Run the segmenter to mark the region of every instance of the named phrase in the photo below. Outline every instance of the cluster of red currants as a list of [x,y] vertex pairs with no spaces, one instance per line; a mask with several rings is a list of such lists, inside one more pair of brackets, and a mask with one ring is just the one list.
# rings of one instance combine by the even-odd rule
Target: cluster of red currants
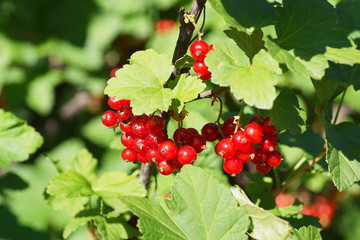
[[122,99],[123,100],[118,100],[114,97],[110,97],[112,98],[108,98],[108,105],[113,109],[117,111],[115,112],[111,110],[105,111],[102,116],[102,122],[105,126],[113,128],[116,128],[121,121],[125,121],[130,118],[133,114],[132,112],[132,108],[130,106],[130,100]]
[[[271,167],[275,167],[279,165],[282,159],[281,153],[276,149],[278,141],[277,136],[279,132],[270,122],[270,117],[265,118],[256,116],[251,118],[249,123],[243,130],[241,129],[235,132],[236,128],[236,125],[234,117],[226,119],[221,129],[216,124],[210,123],[207,124],[203,127],[202,132],[207,141],[214,141],[218,139],[220,140],[215,148],[215,152],[224,159],[223,167],[226,172],[231,175],[235,175],[241,172],[243,168],[243,163],[250,162],[250,161],[256,165],[256,170],[260,173],[266,173],[270,171]],[[222,136],[223,133],[224,139]]]
[[196,40],[190,47],[190,52],[191,56],[196,60],[193,64],[193,69],[196,74],[197,72],[198,77],[203,80],[205,81],[210,79],[211,77],[211,73],[208,69],[208,67],[204,62],[206,55],[209,51],[213,50],[213,45],[208,45],[205,41],[201,40]]

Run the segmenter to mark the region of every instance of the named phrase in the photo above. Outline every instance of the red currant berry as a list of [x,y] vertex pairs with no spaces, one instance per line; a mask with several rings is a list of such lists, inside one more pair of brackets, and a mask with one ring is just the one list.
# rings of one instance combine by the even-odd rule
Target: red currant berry
[[162,160],[159,155],[157,149],[158,148],[151,148],[147,150],[146,155],[147,158],[149,162],[160,162]]
[[146,122],[149,118],[149,116],[145,114],[141,114],[143,115],[137,115],[133,116],[132,121],[133,119],[133,123],[134,122],[138,120],[144,120]]
[[254,116],[249,120],[249,124],[252,123],[256,123],[261,125],[263,123],[264,119],[262,116]]
[[144,137],[145,137],[148,132],[147,128],[146,127],[146,121],[141,119],[140,119],[136,121],[135,121],[132,126],[132,133],[137,136]]
[[276,204],[279,208],[286,207],[290,206],[294,204],[296,200],[295,196],[289,193],[284,192],[280,192],[275,198],[275,202]]
[[232,137],[232,142],[235,148],[241,151],[243,151],[247,149],[251,145],[251,141],[250,137],[245,134],[245,132],[240,130],[235,133],[234,134]]
[[155,27],[155,31],[162,34],[163,33],[167,33],[173,30],[176,26],[176,21],[168,19],[162,19],[157,22],[156,21]]
[[105,126],[110,127],[114,127],[117,123],[118,120],[116,115],[114,111],[109,110],[105,112],[104,112],[102,116],[102,122]]
[[176,158],[174,159],[169,161],[170,164],[176,167],[174,168],[177,169],[179,172],[183,166],[181,163],[180,164]]
[[164,133],[163,131],[153,133],[151,132],[147,134],[145,139],[148,145],[152,147],[157,147],[158,145],[159,144],[167,139],[167,137]]
[[270,166],[265,162],[261,162],[257,164],[256,167],[257,172],[261,173],[262,174],[268,173],[270,171],[271,167],[272,166]]
[[120,121],[128,120],[132,115],[132,110],[130,106],[124,106],[120,108],[119,108],[116,113],[117,117]]
[[146,152],[138,152],[137,155],[137,161],[141,163],[145,163],[149,162],[147,157]]
[[235,175],[240,173],[241,172],[243,168],[243,164],[239,159],[235,158],[228,158],[230,159],[225,159],[224,164],[223,162],[223,167],[226,173],[228,173],[230,175],[235,176]]
[[199,78],[204,81],[206,81],[210,79],[211,79],[212,74],[211,73],[210,71],[209,73],[208,73],[204,75],[200,75],[200,77]]
[[125,99],[123,99],[117,100],[115,96],[111,97],[109,97],[108,100],[108,104],[111,108],[116,109],[122,108],[122,107],[126,106],[130,106],[130,102],[132,101]]
[[248,162],[254,159],[255,157],[256,150],[255,149],[253,145],[250,145],[249,148],[243,151],[238,151],[236,157],[244,163]]
[[266,156],[267,158],[266,152],[264,152],[261,148],[260,150],[259,148],[255,150],[255,156],[251,161],[253,162],[251,163],[258,164],[261,162],[265,162],[266,160]]
[[157,132],[162,130],[163,128],[163,121],[161,117],[159,116],[153,116],[149,118],[146,123],[146,128],[147,128],[149,132]]
[[134,150],[137,152],[143,152],[143,153],[147,151],[149,148],[149,146],[144,138],[137,137],[134,139],[133,146]]
[[173,135],[173,140],[174,138],[175,143],[181,146],[189,145],[190,144],[192,139],[192,135],[187,129],[183,128],[179,128],[177,129],[176,129]]
[[175,158],[177,154],[177,148],[176,144],[172,141],[171,140],[167,140],[159,144],[158,149],[159,156],[165,160],[168,161]]
[[132,122],[128,121],[121,121],[120,124],[120,128],[123,133],[132,134]]
[[190,146],[182,146],[177,152],[177,161],[181,164],[183,165],[188,164],[194,164],[197,158],[197,153],[194,148],[193,148]]
[[277,135],[279,133],[277,129],[276,129],[274,125],[271,124],[270,118],[269,116],[265,118],[262,125],[261,126],[263,130],[264,135],[267,136]]
[[261,141],[259,144],[259,148],[267,152],[270,152],[275,150],[277,146],[277,137],[275,136],[265,136]]
[[116,77],[115,72],[116,74],[116,71],[122,68],[121,66],[117,66],[117,67],[112,68],[110,72],[110,77],[113,78],[111,77]]
[[227,118],[224,122],[222,128],[223,134],[224,132],[225,137],[229,137],[234,134],[236,127],[236,123],[234,123],[234,117],[229,117],[231,118]]
[[129,148],[133,147],[133,144],[136,137],[134,136],[136,135],[130,134],[122,133],[121,138],[121,142],[125,147]]
[[251,144],[258,144],[262,139],[263,130],[262,129],[260,125],[255,123],[250,123],[244,128],[244,132],[249,136],[251,140]]
[[220,133],[219,128],[216,124],[212,123],[207,123],[202,129],[201,131],[203,136],[205,137],[206,141],[212,142],[221,138],[221,134]]
[[267,153],[266,163],[270,166],[272,167],[276,167],[276,166],[280,165],[282,159],[282,155],[281,154],[278,150],[274,150],[274,151]]
[[193,135],[197,135],[200,133],[194,128],[187,128],[188,131]]
[[206,42],[201,40],[198,40],[194,42],[193,43],[190,47],[190,53],[193,58],[197,60],[203,60],[208,52],[209,52],[209,46]]
[[122,151],[121,156],[124,161],[131,162],[135,162],[137,157],[137,154],[135,150],[131,148],[126,148]]
[[190,146],[194,148],[195,149],[197,153],[199,153],[206,149],[206,140],[202,135],[198,134],[194,134],[192,137],[192,142],[191,140]]
[[214,49],[213,45],[212,43],[209,47],[209,51],[215,50]]
[[235,155],[237,151],[233,145],[232,142],[231,138],[226,138],[224,139],[223,139],[218,143],[216,147],[216,151],[218,155],[224,158],[231,158]]
[[208,68],[203,61],[204,60],[196,60],[193,64],[193,68],[194,72],[201,75],[205,75],[210,73],[208,69]]
[[158,171],[163,175],[170,175],[175,170],[175,166],[169,162],[168,162],[164,160],[163,160],[157,163],[157,165]]

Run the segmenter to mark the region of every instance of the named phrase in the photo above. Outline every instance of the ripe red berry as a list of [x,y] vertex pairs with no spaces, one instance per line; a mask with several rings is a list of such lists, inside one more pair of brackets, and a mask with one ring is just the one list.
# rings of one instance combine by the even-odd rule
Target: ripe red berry
[[190,146],[182,146],[177,152],[177,161],[181,164],[183,165],[188,164],[194,164],[197,158],[197,153],[194,148],[193,148]]
[[254,116],[249,120],[249,124],[252,123],[256,123],[260,125],[263,123],[264,119],[262,116]]
[[277,146],[277,137],[275,136],[265,136],[261,141],[259,144],[259,148],[267,152],[270,152],[275,150]]
[[146,127],[146,121],[141,119],[140,119],[136,121],[135,121],[132,126],[132,133],[137,136],[144,137],[145,137],[148,132],[147,128]]
[[162,19],[157,22],[156,21],[155,27],[155,31],[162,34],[163,33],[167,33],[173,30],[176,26],[176,21],[169,19]]
[[223,162],[223,167],[226,173],[228,173],[230,175],[235,176],[235,175],[240,173],[241,172],[243,168],[243,164],[239,159],[235,158],[228,158],[230,159],[225,159],[224,164]]
[[130,106],[130,102],[132,101],[126,99],[122,99],[118,100],[114,95],[113,97],[109,97],[108,100],[108,104],[111,108],[116,109],[122,108],[122,107],[126,106]]
[[187,128],[187,129],[192,135],[196,135],[200,133],[194,128]]
[[194,42],[193,43],[190,47],[190,53],[193,58],[197,60],[203,60],[208,52],[209,52],[209,46],[206,42],[201,40],[198,40]]
[[164,133],[163,131],[159,131],[154,133],[150,132],[147,134],[145,139],[148,145],[152,147],[157,147],[158,145],[159,144],[167,139],[167,137]]
[[249,136],[251,140],[251,144],[258,144],[262,139],[263,130],[262,129],[260,125],[255,123],[250,123],[244,128],[244,132]]
[[220,133],[219,128],[216,124],[212,123],[207,123],[202,129],[201,131],[203,136],[205,137],[206,141],[212,142],[221,138],[221,134]]
[[161,117],[159,116],[152,116],[147,120],[146,124],[146,128],[147,128],[149,132],[157,132],[162,130],[163,126],[163,121]]
[[158,148],[149,148],[146,153],[146,156],[149,162],[160,162],[162,160],[159,155],[157,149]]
[[132,134],[132,122],[128,121],[121,121],[120,124],[120,128],[123,133]]
[[133,147],[133,144],[136,137],[134,136],[136,135],[130,134],[122,133],[121,138],[121,142],[125,147],[129,148]]
[[137,136],[134,140],[133,145],[134,150],[137,152],[143,152],[143,153],[147,151],[149,148],[149,146],[144,138],[138,137]]
[[279,208],[286,207],[290,206],[294,204],[296,200],[295,196],[289,193],[284,192],[280,192],[275,198],[275,202],[276,204]]
[[102,116],[102,122],[105,126],[110,127],[114,127],[117,123],[118,120],[116,115],[114,111],[109,110],[105,112],[104,112]]
[[226,139],[222,139],[216,146],[216,151],[218,155],[224,158],[231,158],[235,155],[237,151],[233,145],[232,142],[231,138],[224,138]]
[[146,152],[137,152],[137,161],[141,163],[145,163],[149,162],[147,157]]
[[120,121],[128,120],[132,115],[132,110],[130,106],[124,106],[120,108],[119,108],[116,113],[117,117]]
[[196,60],[193,64],[193,68],[194,72],[201,75],[205,75],[210,73],[207,66],[205,64],[203,60]]
[[255,156],[251,161],[253,162],[251,163],[258,164],[261,162],[265,162],[266,160],[266,156],[267,158],[266,152],[265,152],[261,149],[259,148],[255,150]]
[[260,162],[260,163],[256,165],[256,169],[259,173],[264,174],[269,172],[271,168],[271,166],[270,166],[265,162]]
[[251,145],[251,141],[250,137],[245,134],[245,132],[240,130],[241,131],[237,131],[232,137],[232,142],[235,148],[241,151],[243,151],[247,149]]
[[136,160],[137,156],[137,154],[135,150],[131,148],[126,148],[122,151],[121,156],[124,161],[130,162],[134,162]]
[[191,146],[195,149],[197,153],[199,153],[206,149],[206,140],[202,135],[198,134],[194,134],[192,137],[192,142],[191,140],[190,146]]
[[263,130],[264,135],[267,136],[277,135],[279,133],[277,129],[276,129],[274,125],[271,124],[270,118],[269,116],[265,118],[262,125],[261,126]]
[[164,160],[163,160],[157,163],[157,165],[158,171],[163,175],[170,175],[175,170],[175,166],[169,162]]
[[222,126],[222,130],[225,136],[225,137],[229,137],[234,134],[236,128],[236,124],[234,122],[234,117],[229,117],[231,118],[227,118],[224,122]]
[[248,162],[254,159],[255,157],[256,151],[253,145],[250,145],[249,148],[243,151],[238,151],[236,157],[244,163]]
[[110,77],[112,78],[113,77],[117,77],[115,75],[116,71],[122,68],[121,66],[117,66],[117,67],[112,68],[110,72]]
[[176,144],[172,141],[171,140],[167,140],[159,144],[158,149],[159,156],[165,160],[168,161],[175,158],[177,154],[177,148]]
[[266,163],[270,166],[272,167],[276,167],[276,166],[280,165],[282,159],[282,155],[281,154],[278,150],[274,150],[274,151],[267,153]]
[[192,135],[187,129],[183,128],[180,128],[176,129],[173,135],[173,140],[174,138],[175,143],[181,146],[190,145],[192,139]]
[[210,79],[211,79],[212,74],[210,73],[212,72],[208,72],[207,74],[202,75],[201,74],[199,78],[204,81],[206,81]]

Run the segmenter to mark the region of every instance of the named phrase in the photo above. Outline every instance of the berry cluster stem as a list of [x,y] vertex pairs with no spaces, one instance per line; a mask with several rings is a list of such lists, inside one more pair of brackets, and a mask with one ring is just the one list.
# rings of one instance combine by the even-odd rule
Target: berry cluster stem
[[197,25],[195,21],[194,15],[190,15],[185,13],[185,16],[184,16],[186,20],[191,22],[192,23],[194,27],[197,32],[198,38],[199,40],[203,40],[202,39],[203,32],[202,34],[201,32]]
[[240,126],[241,122],[241,120],[240,122],[241,118],[244,108],[245,105],[244,100],[241,100],[241,107],[238,117],[236,127],[234,132],[237,132]]

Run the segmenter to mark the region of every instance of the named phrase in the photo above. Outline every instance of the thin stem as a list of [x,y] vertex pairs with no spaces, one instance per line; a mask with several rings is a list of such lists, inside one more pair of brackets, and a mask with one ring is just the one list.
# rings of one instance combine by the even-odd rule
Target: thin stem
[[220,104],[219,114],[217,120],[215,122],[220,128],[220,119],[222,115],[223,107],[223,103],[221,98],[217,98]]
[[[203,13],[203,19],[202,24],[200,30],[201,33],[202,31],[205,23],[206,15],[206,7],[204,4]],[[190,45],[197,37],[198,36],[193,36],[195,37],[190,41]]]
[[241,100],[241,107],[238,117],[236,127],[234,132],[237,132],[239,128],[240,126],[241,128],[241,123],[240,119],[241,121],[241,116],[242,116],[245,104],[243,100]]
[[337,110],[333,123],[335,125],[337,121],[341,107],[342,106],[345,95],[348,88],[349,87],[346,87],[343,93],[339,104]]
[[199,40],[202,40],[202,35],[204,34],[202,34],[200,29],[198,27],[195,21],[194,15],[190,15],[186,14],[185,17],[189,21],[193,24],[194,27],[197,32],[197,33]]
[[273,168],[275,180],[275,183],[276,189],[280,189],[281,185],[278,171],[276,167],[274,168]]

